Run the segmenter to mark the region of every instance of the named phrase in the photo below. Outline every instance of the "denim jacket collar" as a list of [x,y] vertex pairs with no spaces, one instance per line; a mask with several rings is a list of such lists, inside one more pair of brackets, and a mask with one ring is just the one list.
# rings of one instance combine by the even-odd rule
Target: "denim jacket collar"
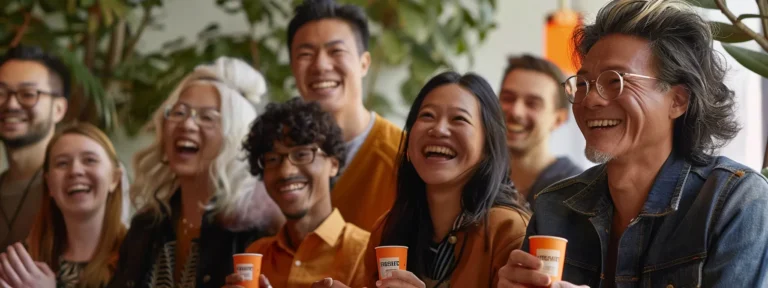
[[[691,170],[691,165],[682,157],[678,157],[673,151],[667,159],[658,173],[639,216],[652,217],[664,216],[678,209],[682,190]],[[602,164],[593,168],[578,176],[574,179],[587,185],[578,192],[564,201],[564,205],[578,213],[593,217],[607,209],[612,209],[613,205],[608,191],[606,165]]]

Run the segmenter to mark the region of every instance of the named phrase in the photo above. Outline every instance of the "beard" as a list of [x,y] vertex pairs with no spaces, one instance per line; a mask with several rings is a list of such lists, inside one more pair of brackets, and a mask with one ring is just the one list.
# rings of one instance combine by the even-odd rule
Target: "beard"
[[588,160],[594,163],[599,164],[604,164],[608,162],[614,158],[614,156],[608,153],[603,152],[589,146],[588,145],[585,149],[585,155]]
[[[48,118],[42,121],[37,123],[31,122],[28,130],[26,134],[15,138],[8,138],[0,135],[0,140],[5,144],[7,148],[12,149],[16,149],[24,147],[30,145],[35,144],[43,140],[49,133],[53,125],[52,114],[52,110]],[[5,110],[4,113],[8,113]]]

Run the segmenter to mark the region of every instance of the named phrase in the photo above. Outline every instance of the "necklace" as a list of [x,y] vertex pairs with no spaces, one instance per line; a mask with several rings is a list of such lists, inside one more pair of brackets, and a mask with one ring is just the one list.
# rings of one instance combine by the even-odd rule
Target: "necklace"
[[[16,221],[25,203],[26,199],[29,194],[29,191],[32,185],[40,174],[41,174],[42,168],[40,168],[29,181],[26,186],[24,193],[20,201],[18,206],[14,212],[12,218],[9,219],[6,212],[4,208],[0,204],[0,213],[5,220],[8,232],[8,235],[10,235]],[[4,184],[5,174],[0,178],[0,191],[2,191],[2,184]]]

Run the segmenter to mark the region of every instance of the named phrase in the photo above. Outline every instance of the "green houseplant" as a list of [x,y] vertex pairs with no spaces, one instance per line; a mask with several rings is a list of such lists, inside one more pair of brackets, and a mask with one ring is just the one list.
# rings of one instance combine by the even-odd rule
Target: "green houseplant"
[[[715,39],[721,42],[725,51],[746,68],[768,79],[768,36],[766,36],[768,32],[768,0],[755,0],[758,7],[756,13],[737,15],[728,8],[726,0],[686,0],[696,6],[703,8],[720,10],[728,19],[732,23],[711,22]],[[761,22],[762,34],[755,31],[743,23],[743,19],[749,19],[751,18],[758,18]],[[755,41],[763,51],[756,51],[733,45],[736,43],[746,42],[749,41]],[[764,156],[763,167],[768,167],[768,142],[767,142]],[[768,170],[764,169],[763,174],[768,176]]]
[[[162,23],[157,15],[167,0],[6,0],[0,11],[0,53],[19,43],[39,45],[60,55],[70,66],[76,83],[67,118],[93,122],[109,132],[120,127],[132,135],[138,132],[165,97],[183,76],[195,66],[224,55],[242,58],[264,73],[268,83],[270,100],[281,101],[295,95],[290,69],[286,57],[286,24],[299,0],[215,0],[217,8],[242,18],[251,31],[241,34],[223,34],[217,23],[211,23],[197,35],[197,39],[170,39],[157,51],[143,53],[136,50],[144,32],[150,29],[162,29]],[[385,116],[392,111],[392,105],[385,97],[373,90],[382,68],[406,65],[409,76],[399,91],[405,103],[410,104],[424,81],[437,70],[454,66],[451,59],[464,55],[471,57],[473,49],[496,27],[493,16],[497,0],[478,0],[466,6],[467,1],[455,0],[338,0],[366,7],[372,26],[371,52],[374,60],[366,83],[365,105]]]

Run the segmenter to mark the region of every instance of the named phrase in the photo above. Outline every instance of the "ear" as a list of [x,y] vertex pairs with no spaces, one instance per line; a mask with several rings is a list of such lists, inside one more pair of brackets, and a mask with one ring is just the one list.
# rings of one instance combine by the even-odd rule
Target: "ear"
[[555,130],[566,123],[569,117],[569,110],[566,108],[556,108],[555,113],[555,119],[552,128],[550,132],[551,132]]
[[53,109],[53,114],[54,122],[58,124],[59,122],[63,120],[63,119],[66,114],[68,107],[68,101],[66,98],[62,97],[53,97],[53,103],[52,101]]
[[332,157],[330,158],[331,164],[331,169],[330,173],[331,177],[335,177],[338,176],[339,171],[340,167],[338,159],[334,157]]
[[689,104],[690,97],[690,93],[688,89],[683,85],[676,85],[671,88],[672,98],[672,104],[670,108],[670,119],[675,119],[681,116],[687,111]]
[[123,171],[120,167],[116,167],[113,172],[113,177],[112,182],[110,186],[109,193],[113,193],[116,189],[118,186],[122,184],[121,181],[123,177]]
[[361,76],[364,77],[366,76],[370,67],[371,63],[371,57],[370,53],[367,51],[360,56],[361,68]]

